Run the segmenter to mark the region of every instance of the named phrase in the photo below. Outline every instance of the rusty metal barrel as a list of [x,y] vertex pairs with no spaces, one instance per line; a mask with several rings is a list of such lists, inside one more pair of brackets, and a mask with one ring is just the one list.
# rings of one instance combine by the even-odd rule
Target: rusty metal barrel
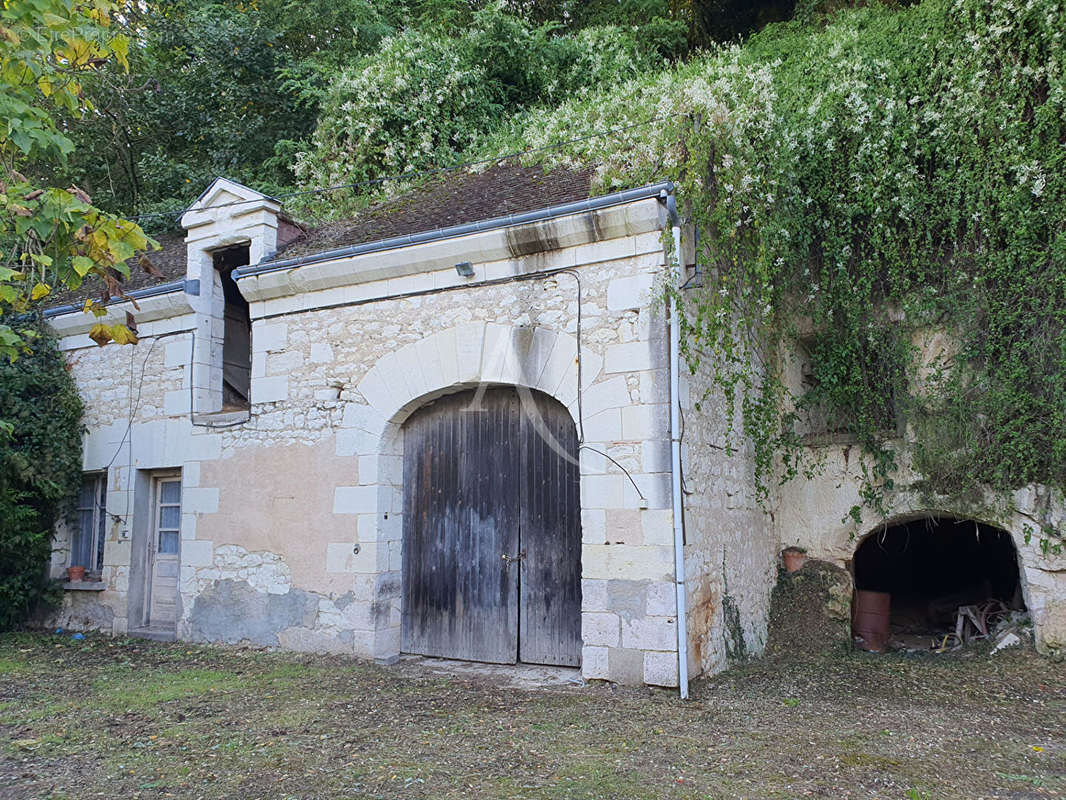
[[882,652],[889,642],[890,626],[891,595],[889,593],[864,590],[856,590],[854,596],[852,623],[852,633],[857,647],[873,652]]

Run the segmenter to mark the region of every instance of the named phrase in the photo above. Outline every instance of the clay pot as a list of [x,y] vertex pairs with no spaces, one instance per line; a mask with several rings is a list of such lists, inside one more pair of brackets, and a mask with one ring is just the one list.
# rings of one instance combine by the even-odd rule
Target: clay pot
[[795,547],[789,547],[782,551],[782,556],[785,570],[789,573],[793,573],[799,571],[805,564],[807,557],[805,550]]
[[865,590],[855,590],[852,623],[852,632],[857,647],[872,652],[882,652],[888,644],[890,633],[891,594]]
[[85,566],[71,566],[67,568],[67,574],[69,582],[78,582],[84,580],[85,572]]

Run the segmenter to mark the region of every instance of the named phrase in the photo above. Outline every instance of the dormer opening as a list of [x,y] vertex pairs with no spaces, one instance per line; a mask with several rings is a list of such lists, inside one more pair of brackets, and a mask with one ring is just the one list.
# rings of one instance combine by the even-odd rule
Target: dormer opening
[[222,356],[222,411],[247,409],[250,405],[251,360],[251,322],[248,303],[242,295],[232,274],[235,269],[249,264],[250,246],[246,243],[214,251],[212,255],[214,269],[220,280],[224,300]]

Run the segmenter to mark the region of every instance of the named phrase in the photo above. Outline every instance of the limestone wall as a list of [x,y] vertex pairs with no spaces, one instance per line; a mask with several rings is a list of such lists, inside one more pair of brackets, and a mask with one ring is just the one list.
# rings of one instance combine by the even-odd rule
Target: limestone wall
[[[578,423],[588,449],[581,451],[584,676],[676,686],[676,621],[672,598],[673,567],[669,479],[668,386],[664,321],[653,298],[665,259],[655,216],[635,230],[629,215],[625,236],[485,263],[474,254],[474,285],[458,285],[453,267],[361,284],[356,295],[332,288],[252,301],[252,406],[246,423],[214,428],[233,420],[190,415],[190,361],[198,314],[174,321],[158,336],[145,335],[135,348],[83,347],[80,339],[67,342],[68,360],[87,404],[86,470],[107,470],[109,527],[102,593],[68,592],[64,618],[119,633],[137,625],[138,537],[146,536],[145,482],[153,470],[181,468],[183,487],[179,637],[392,659],[399,652],[402,525],[402,421],[434,396],[484,382],[530,386],[560,399]],[[574,272],[478,286],[487,277],[523,276],[560,267]],[[59,550],[52,567],[57,576],[65,564]],[[631,480],[603,452],[626,468]]]
[[[691,675],[717,672],[747,657],[761,654],[766,643],[770,596],[776,577],[778,542],[769,514],[758,505],[750,449],[742,438],[734,436],[732,444],[737,448],[731,455],[727,450],[730,419],[727,405],[721,393],[714,389],[705,370],[691,376],[684,372],[681,402],[684,413],[683,445],[685,554],[689,627],[689,666]],[[739,418],[731,420],[739,431]]]
[[[818,467],[814,479],[797,478],[781,486],[773,499],[777,535],[781,548],[795,546],[806,549],[810,557],[829,561],[846,568],[863,538],[887,525],[921,516],[945,516],[974,519],[1009,531],[1017,549],[1023,594],[1033,619],[1038,648],[1046,652],[1066,653],[1066,555],[1060,539],[1050,540],[1040,532],[1046,528],[1066,532],[1066,497],[1045,487],[1030,486],[1006,498],[989,495],[962,507],[947,498],[931,498],[910,490],[921,477],[912,469],[908,443],[913,441],[914,431],[903,425],[895,441],[898,469],[893,481],[900,489],[887,496],[884,515],[863,506],[860,491],[862,484],[862,454],[860,446],[845,434],[821,435],[817,430],[812,432],[807,458]],[[918,329],[911,335],[918,361],[911,387],[917,392],[945,364],[957,345],[942,328],[930,327]],[[783,360],[783,375],[793,392],[802,392],[800,369],[803,353]],[[849,515],[854,506],[862,508],[861,520],[857,522]]]

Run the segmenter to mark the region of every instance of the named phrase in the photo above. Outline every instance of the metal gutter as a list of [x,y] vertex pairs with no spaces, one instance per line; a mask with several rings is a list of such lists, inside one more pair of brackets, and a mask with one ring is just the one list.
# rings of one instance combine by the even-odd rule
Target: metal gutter
[[[183,279],[181,280],[129,292],[125,297],[111,297],[107,304],[110,305],[115,303],[124,302],[128,299],[138,300],[165,294],[182,291],[198,297],[200,291],[198,279]],[[83,305],[68,304],[43,309],[43,316],[47,319],[70,313],[83,311]]]
[[321,252],[305,256],[273,261],[263,261],[255,265],[234,270],[233,275],[235,280],[310,264],[394,249],[531,223],[579,213],[589,212],[653,197],[658,197],[664,192],[672,193],[674,186],[673,182],[667,181],[647,186],[613,193],[595,198],[547,207],[543,209],[441,228],[435,230],[395,237]]

